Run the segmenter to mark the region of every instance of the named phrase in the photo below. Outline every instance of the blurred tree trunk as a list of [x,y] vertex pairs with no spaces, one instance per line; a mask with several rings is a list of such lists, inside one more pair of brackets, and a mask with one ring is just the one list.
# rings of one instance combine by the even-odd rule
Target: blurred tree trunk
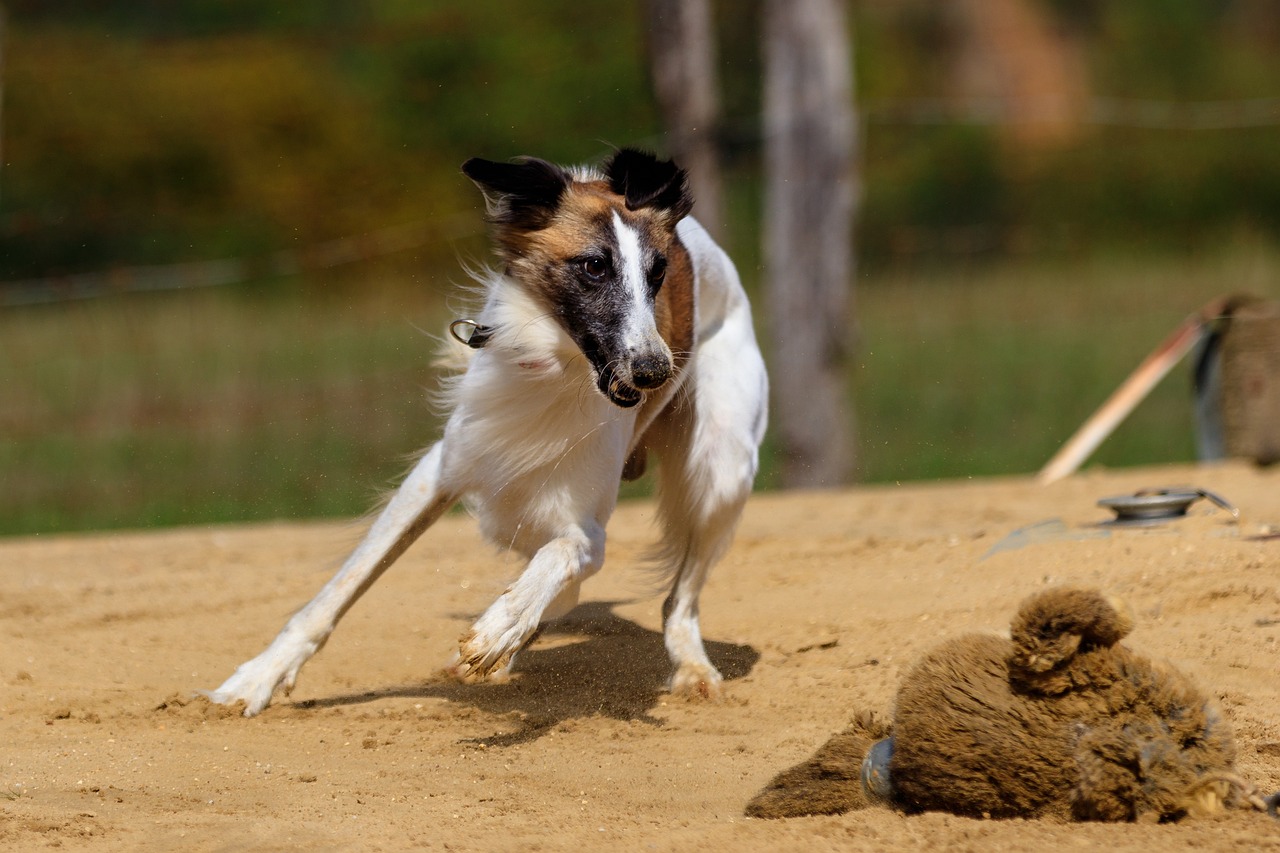
[[7,31],[6,30],[6,8],[0,3],[0,168],[3,164],[3,147],[4,129],[3,120],[5,53]]
[[689,172],[691,188],[695,201],[694,215],[717,240],[723,239],[724,231],[717,135],[719,108],[715,42],[710,0],[647,0],[650,70],[656,97],[670,141],[671,154],[678,164]]
[[846,364],[854,335],[852,292],[854,278],[853,229],[858,187],[856,168],[858,142],[854,112],[851,63],[852,53],[843,0],[766,0],[763,32],[765,65],[764,114],[766,314],[771,333],[774,419],[783,457],[783,484],[789,487],[823,487],[848,482],[856,467],[854,419],[850,402]]

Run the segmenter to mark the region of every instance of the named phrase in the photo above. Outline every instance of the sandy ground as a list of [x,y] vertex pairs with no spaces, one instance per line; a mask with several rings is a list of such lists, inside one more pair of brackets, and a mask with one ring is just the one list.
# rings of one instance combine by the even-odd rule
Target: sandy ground
[[[860,708],[887,709],[903,667],[929,646],[960,631],[1002,631],[1023,596],[1055,583],[1098,586],[1129,599],[1140,619],[1129,645],[1177,662],[1221,701],[1239,739],[1241,772],[1268,792],[1280,787],[1280,542],[1280,473],[1232,466],[1091,472],[1045,489],[1023,479],[862,488],[840,493],[756,496],[734,546],[704,594],[703,624],[711,655],[728,678],[722,702],[691,702],[665,697],[659,605],[638,565],[653,511],[649,503],[624,504],[610,529],[609,564],[584,590],[584,604],[522,655],[510,684],[464,686],[437,676],[457,637],[517,568],[483,544],[465,515],[449,516],[354,608],[290,696],[251,720],[188,697],[219,682],[273,637],[285,618],[321,586],[360,530],[355,524],[287,524],[0,541],[0,845],[4,849],[239,850],[595,850],[949,849],[1280,850],[1280,824],[1260,814],[1178,825],[1072,825],[1040,821],[984,821],[874,809],[837,817],[763,822],[742,817],[743,804],[777,771],[805,757]],[[1144,487],[1187,483],[1220,491],[1244,510],[1239,524],[1202,501],[1184,521],[1147,530],[1097,528],[1096,498]]]

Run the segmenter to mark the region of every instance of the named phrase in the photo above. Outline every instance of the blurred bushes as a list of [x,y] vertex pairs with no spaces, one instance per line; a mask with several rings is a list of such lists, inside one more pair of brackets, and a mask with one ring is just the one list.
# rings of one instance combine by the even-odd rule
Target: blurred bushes
[[[6,74],[4,168],[0,172],[0,279],[74,272],[122,263],[147,263],[265,252],[474,209],[474,193],[457,168],[468,155],[507,157],[528,151],[569,160],[598,155],[608,141],[622,143],[654,133],[654,119],[639,58],[638,15],[620,14],[613,4],[543,3],[514,15],[506,2],[349,4],[304,0],[286,11],[265,11],[258,4],[97,2],[62,3],[56,14],[41,3],[11,2]],[[438,245],[436,260],[453,261],[449,246]]]
[[256,252],[358,232],[380,224],[422,216],[422,199],[455,192],[452,181],[431,184],[444,177],[393,143],[371,105],[329,65],[261,36],[234,36],[212,41],[147,44],[90,34],[50,31],[22,36],[10,51],[4,201],[6,215],[0,246],[7,276],[76,270],[119,261],[147,263]]
[[1275,237],[1280,231],[1280,160],[1270,153],[1280,149],[1280,128],[1269,127],[1175,133],[1127,128],[1100,128],[1080,142],[1058,149],[1029,152],[1011,151],[990,127],[956,125],[872,132],[859,250],[861,259],[876,266],[904,256],[1033,253],[1050,256],[1089,250],[1179,251],[1206,247],[1244,233]]
[[[1018,252],[1054,255],[1092,249],[1183,250],[1219,242],[1242,232],[1275,237],[1280,217],[1280,109],[1280,4],[1259,0],[1137,0],[1118,4],[1093,0],[1029,0],[1038,3],[1080,51],[1094,99],[1106,99],[1113,114],[1095,117],[1061,142],[1038,146],[1017,145],[996,120],[987,125],[926,119],[867,124],[865,189],[860,257],[874,266],[902,256]],[[866,105],[942,99],[957,47],[938,5],[916,0],[895,4],[858,2],[858,88]],[[1245,115],[1224,110],[1223,119],[1243,118],[1241,126],[1216,129],[1140,125],[1145,121],[1191,124],[1177,104],[1271,99]]]
[[[659,144],[659,124],[645,78],[641,3],[556,0],[516,7],[500,1],[300,0],[285,6],[222,0],[8,0],[3,167],[0,171],[0,279],[287,249],[394,225],[475,212],[475,196],[456,168],[473,153],[502,158],[529,152],[568,162],[596,157],[610,144]],[[860,256],[872,267],[915,256],[1199,245],[1238,231],[1274,234],[1280,215],[1280,132],[1275,126],[1201,131],[1088,126],[1063,144],[1041,147],[1012,145],[997,125],[885,121],[867,123]],[[1280,76],[1280,5],[1260,0],[1139,0],[1118,5],[1087,0],[1035,0],[1080,45],[1096,96],[1190,100],[1275,97]],[[888,3],[854,0],[859,93],[866,105],[941,96],[947,84],[956,41],[937,5],[923,0]],[[758,138],[758,0],[717,4],[730,184],[748,190],[756,185]],[[753,204],[738,203],[738,243],[753,243]],[[415,257],[424,267],[453,261],[453,249],[441,243]]]

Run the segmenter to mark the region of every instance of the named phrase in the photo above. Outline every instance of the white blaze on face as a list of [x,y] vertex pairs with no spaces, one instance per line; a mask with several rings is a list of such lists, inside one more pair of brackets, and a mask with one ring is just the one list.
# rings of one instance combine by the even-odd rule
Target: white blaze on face
[[629,299],[626,324],[622,334],[622,343],[625,351],[649,350],[658,336],[648,293],[648,287],[639,235],[635,229],[624,223],[616,211],[612,214],[618,249],[618,274]]

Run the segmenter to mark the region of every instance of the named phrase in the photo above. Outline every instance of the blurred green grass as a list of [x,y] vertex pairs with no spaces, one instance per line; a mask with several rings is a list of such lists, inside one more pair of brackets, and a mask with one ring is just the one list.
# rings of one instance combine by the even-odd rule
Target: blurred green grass
[[[864,478],[876,481],[1030,473],[1036,471],[1178,323],[1216,295],[1245,291],[1276,298],[1280,255],[1265,243],[1243,239],[1203,254],[1178,257],[1104,257],[1030,265],[1012,263],[884,275],[865,282],[859,293],[863,332],[854,386],[860,422]],[[1189,358],[1169,375],[1099,449],[1088,465],[1124,466],[1194,460],[1195,452]]]
[[[360,514],[439,432],[427,395],[435,385],[435,341],[460,299],[451,272],[433,286],[401,272],[363,269],[315,285],[132,295],[0,311],[0,533],[11,534]],[[1245,290],[1276,298],[1280,254],[1266,243],[1243,238],[1214,249],[1176,257],[1097,257],[1032,264],[991,260],[867,273],[857,283],[859,338],[851,373],[864,480],[892,481],[1034,472],[1175,324],[1216,294]],[[1165,381],[1103,446],[1091,463],[1115,466],[1191,460],[1194,455],[1188,370],[1184,365]],[[777,486],[777,466],[767,443],[760,486]],[[756,270],[743,264],[750,287]],[[773,382],[804,380],[774,375]]]

